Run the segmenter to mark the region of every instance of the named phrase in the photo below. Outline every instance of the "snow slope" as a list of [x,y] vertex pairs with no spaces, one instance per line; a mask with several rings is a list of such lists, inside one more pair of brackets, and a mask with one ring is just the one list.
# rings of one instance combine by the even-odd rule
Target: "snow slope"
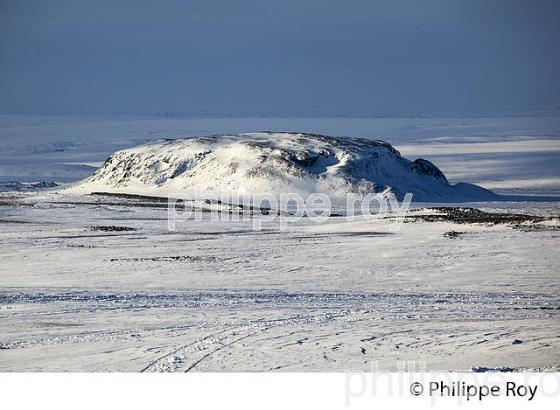
[[387,142],[355,138],[341,138],[305,133],[284,133],[262,132],[179,139],[167,139],[116,152],[103,165],[93,176],[69,189],[80,193],[99,192],[113,192],[158,195],[201,192],[250,194],[273,193],[298,193],[305,196],[317,192],[322,192],[334,197],[342,197],[347,193],[393,193],[399,198],[410,192],[416,201],[452,201],[485,200],[496,198],[493,193],[475,185],[463,183],[450,184],[442,172],[430,162],[421,158],[411,161],[405,158]]

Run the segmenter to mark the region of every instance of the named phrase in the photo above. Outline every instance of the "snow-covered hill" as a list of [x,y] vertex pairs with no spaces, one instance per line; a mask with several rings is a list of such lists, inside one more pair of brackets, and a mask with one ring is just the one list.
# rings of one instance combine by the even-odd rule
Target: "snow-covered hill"
[[393,193],[400,199],[408,192],[413,193],[415,201],[466,201],[491,199],[495,197],[493,193],[478,186],[464,183],[450,185],[443,173],[432,163],[421,158],[411,161],[401,156],[399,152],[386,142],[354,138],[339,138],[313,134],[260,132],[234,135],[224,135],[193,138],[161,140],[134,148],[120,151],[112,155],[94,175],[71,188],[79,192],[111,192],[158,195],[199,191],[216,193],[233,192],[243,194],[269,193],[278,194],[285,192],[307,195],[316,192],[322,192],[334,197],[341,197],[348,193]]

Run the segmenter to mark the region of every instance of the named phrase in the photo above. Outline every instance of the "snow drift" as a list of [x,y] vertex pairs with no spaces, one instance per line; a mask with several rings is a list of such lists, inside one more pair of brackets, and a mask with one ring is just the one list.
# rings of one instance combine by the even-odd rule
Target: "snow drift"
[[190,193],[196,190],[219,194],[233,192],[241,194],[280,193],[298,193],[305,196],[317,192],[322,192],[334,197],[341,197],[348,193],[374,193],[393,194],[402,199],[407,192],[412,193],[415,201],[464,201],[492,199],[496,195],[478,186],[464,183],[450,184],[443,173],[432,163],[421,158],[411,161],[401,156],[399,152],[386,142],[355,138],[343,138],[301,133],[282,133],[263,132],[232,135],[221,135],[193,138],[161,140],[134,148],[118,151],[110,157],[94,175],[76,185],[73,189],[84,193],[95,192],[106,192],[151,195],[166,195],[176,193]]

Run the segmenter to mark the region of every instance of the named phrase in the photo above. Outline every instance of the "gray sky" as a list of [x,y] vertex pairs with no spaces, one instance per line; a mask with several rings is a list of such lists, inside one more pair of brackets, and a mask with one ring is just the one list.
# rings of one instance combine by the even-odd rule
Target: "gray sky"
[[248,115],[263,114],[300,115],[369,114],[400,112],[498,111],[508,109],[560,108],[560,2],[555,0],[424,0],[420,1],[328,0],[200,0],[164,1],[0,0],[0,113],[69,114],[138,113],[170,112]]

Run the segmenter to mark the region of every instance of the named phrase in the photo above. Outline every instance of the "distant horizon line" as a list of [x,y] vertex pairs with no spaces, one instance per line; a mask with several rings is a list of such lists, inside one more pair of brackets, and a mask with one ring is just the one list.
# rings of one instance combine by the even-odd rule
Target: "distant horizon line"
[[347,118],[351,119],[398,118],[420,118],[443,117],[485,117],[504,116],[509,117],[538,116],[555,116],[560,115],[560,107],[554,108],[526,109],[508,109],[492,111],[483,110],[475,111],[406,111],[371,113],[367,114],[354,113],[312,114],[266,113],[245,113],[241,114],[213,112],[193,112],[165,111],[130,113],[19,113],[0,112],[0,117],[17,116],[58,117],[144,117],[178,119],[215,119],[238,118],[285,118],[289,119],[308,118]]

